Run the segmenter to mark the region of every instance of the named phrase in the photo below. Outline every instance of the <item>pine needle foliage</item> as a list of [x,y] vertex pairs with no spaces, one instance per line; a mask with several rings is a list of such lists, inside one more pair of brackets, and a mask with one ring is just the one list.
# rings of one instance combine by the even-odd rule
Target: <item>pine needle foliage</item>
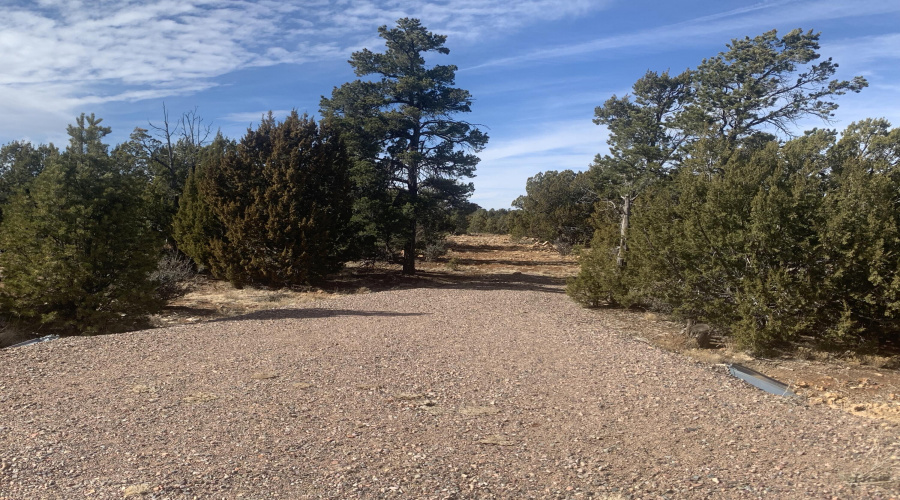
[[213,211],[208,200],[209,194],[215,191],[208,174],[222,162],[225,155],[237,147],[233,141],[227,140],[220,132],[208,146],[204,147],[198,165],[188,174],[183,192],[179,199],[179,207],[173,219],[173,234],[179,250],[191,258],[199,269],[206,270],[210,269],[213,257],[211,249],[211,242],[216,239],[221,240],[224,236],[224,227]]
[[597,197],[593,191],[586,173],[577,173],[571,170],[539,172],[526,181],[526,194],[513,201],[512,206],[518,209],[519,215],[509,230],[514,237],[532,237],[551,242],[564,242],[570,244],[586,244],[590,239],[590,217]]
[[357,76],[366,78],[347,83],[334,89],[330,98],[322,98],[321,114],[347,131],[354,158],[354,180],[358,192],[354,221],[367,242],[391,247],[403,246],[403,274],[415,274],[415,258],[422,245],[421,235],[436,237],[430,223],[434,220],[435,208],[460,209],[473,190],[474,186],[461,180],[473,177],[479,159],[475,154],[483,149],[489,137],[475,125],[457,118],[460,113],[470,113],[473,100],[469,91],[454,86],[457,68],[453,65],[427,65],[425,54],[450,54],[444,45],[447,37],[429,32],[418,19],[401,18],[393,29],[383,25],[377,30],[385,42],[385,52],[378,53],[365,49],[353,53],[349,61]]
[[0,208],[6,205],[15,194],[28,189],[33,181],[50,161],[58,156],[59,152],[52,144],[35,146],[28,142],[22,141],[15,141],[0,147]]
[[[279,287],[312,283],[339,269],[345,261],[351,206],[350,164],[345,145],[335,131],[293,111],[283,122],[277,122],[271,113],[263,119],[256,130],[250,130],[235,148],[226,150],[218,160],[211,159],[202,166],[202,177],[189,182],[188,189],[195,189],[208,208],[197,207],[201,231],[212,229],[212,236],[202,251],[191,251],[193,258],[201,260],[207,257],[211,273],[238,286],[252,284]],[[191,247],[181,240],[182,249]],[[211,213],[215,220],[205,219]]]
[[142,183],[128,164],[121,164],[111,157],[102,139],[111,129],[100,125],[101,119],[82,114],[68,130],[70,140],[68,148],[57,157],[51,158],[27,189],[16,193],[6,208],[0,234],[0,266],[3,270],[3,285],[0,296],[5,310],[15,318],[26,323],[39,325],[42,330],[68,334],[92,334],[124,330],[141,320],[158,306],[149,274],[155,268],[161,243],[150,229],[141,202]]
[[[674,79],[649,73],[634,86],[634,97],[613,98],[597,110],[598,122],[609,126],[611,154],[598,160],[591,168],[601,200],[594,213],[595,232],[590,251],[582,254],[582,270],[569,284],[568,294],[588,307],[606,304],[637,305],[711,323],[732,334],[738,345],[760,351],[804,337],[848,343],[895,340],[900,330],[900,211],[896,202],[900,186],[900,132],[883,120],[866,120],[853,124],[840,135],[835,131],[814,129],[797,138],[791,135],[793,123],[810,115],[827,121],[837,107],[833,97],[862,90],[868,83],[860,76],[848,81],[832,80],[838,66],[829,59],[818,62],[818,33],[794,30],[779,38],[774,30],[756,37],[733,40],[726,51]],[[627,178],[605,175],[625,165],[633,175]],[[642,189],[622,195],[614,188],[639,184]],[[670,93],[657,90],[678,89],[677,100],[667,99]],[[618,194],[625,203],[623,211],[610,193]],[[653,96],[666,98],[660,102],[677,105],[657,106]]]
[[569,284],[569,294],[587,306],[615,303],[647,307],[713,323],[730,332],[739,345],[758,351],[806,336],[832,342],[881,342],[895,339],[900,332],[900,210],[896,204],[900,186],[900,132],[883,120],[867,120],[852,125],[839,137],[832,131],[815,130],[784,144],[772,142],[722,153],[721,141],[698,141],[690,159],[666,182],[655,185],[636,203],[629,267],[620,270],[614,265],[615,240],[598,229],[579,276]]

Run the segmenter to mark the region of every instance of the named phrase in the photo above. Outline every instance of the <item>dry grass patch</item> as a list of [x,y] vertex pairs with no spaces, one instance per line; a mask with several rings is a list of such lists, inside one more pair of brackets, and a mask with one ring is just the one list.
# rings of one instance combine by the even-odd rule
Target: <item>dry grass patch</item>
[[729,361],[726,355],[721,353],[716,350],[702,349],[693,348],[682,351],[685,355],[700,362],[710,364],[721,364]]
[[309,288],[305,289],[282,289],[274,290],[254,287],[234,288],[230,283],[201,277],[193,285],[191,291],[183,296],[169,302],[163,312],[151,317],[151,323],[158,328],[178,324],[199,322],[247,314],[267,310],[305,307],[314,302],[332,297],[334,293]]
[[880,444],[875,442],[866,454],[866,458],[875,458],[875,461],[865,460],[873,465],[858,468],[845,476],[845,481],[852,485],[873,484],[900,483],[900,464],[896,455],[892,455]]
[[857,364],[863,366],[870,366],[875,368],[888,369],[894,370],[900,368],[900,355],[888,355],[866,354],[856,355],[851,361],[851,364]]
[[137,484],[128,486],[123,489],[123,494],[125,498],[133,497],[137,496],[141,496],[152,493],[152,488],[150,484],[146,483]]
[[426,395],[423,393],[408,393],[402,392],[404,393],[398,393],[394,395],[394,399],[402,401],[412,401],[420,399],[424,399]]
[[181,399],[186,403],[204,403],[213,401],[219,399],[217,395],[209,393],[197,392],[197,393],[190,395]]
[[577,256],[563,256],[546,245],[530,240],[513,241],[508,235],[463,235],[449,237],[447,254],[430,262],[418,261],[417,268],[422,272],[415,276],[402,276],[400,264],[349,262],[343,271],[331,277],[318,289],[311,287],[299,287],[292,289],[268,289],[249,286],[239,289],[234,288],[230,283],[201,276],[194,279],[185,295],[169,301],[163,312],[151,317],[153,327],[164,327],[182,324],[196,323],[268,310],[303,308],[314,302],[345,294],[362,294],[391,289],[452,284],[502,275],[511,275],[527,284],[536,277],[550,277],[558,280],[576,275],[579,269]]

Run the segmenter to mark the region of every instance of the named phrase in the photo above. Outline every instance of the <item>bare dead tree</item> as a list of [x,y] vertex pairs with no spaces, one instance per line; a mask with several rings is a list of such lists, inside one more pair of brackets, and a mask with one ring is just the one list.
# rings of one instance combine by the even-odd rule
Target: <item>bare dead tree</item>
[[153,139],[157,141],[164,153],[161,158],[159,154],[154,155],[154,160],[167,169],[173,178],[177,177],[176,151],[179,147],[183,149],[184,157],[183,161],[189,172],[193,171],[199,160],[199,154],[203,146],[209,143],[209,139],[212,134],[212,125],[205,123],[197,108],[184,112],[175,122],[171,121],[167,107],[163,103],[163,122],[159,125],[148,122],[151,129],[155,131]]

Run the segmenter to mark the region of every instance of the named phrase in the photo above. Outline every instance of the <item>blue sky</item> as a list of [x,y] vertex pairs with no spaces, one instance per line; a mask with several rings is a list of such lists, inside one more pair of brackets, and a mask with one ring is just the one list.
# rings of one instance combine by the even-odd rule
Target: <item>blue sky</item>
[[[593,109],[614,94],[621,95],[647,70],[680,72],[721,51],[732,38],[754,36],[773,28],[782,33],[798,27],[822,32],[820,53],[840,64],[839,78],[865,75],[871,85],[861,93],[840,97],[834,129],[866,117],[884,117],[900,127],[900,2],[893,0],[744,1],[504,0],[38,0],[15,0],[5,5],[0,28],[0,144],[17,139],[65,144],[65,127],[79,112],[95,113],[113,128],[112,144],[125,140],[134,127],[161,120],[163,102],[174,115],[193,109],[228,136],[238,138],[269,109],[281,116],[293,108],[317,115],[320,96],[330,94],[332,88],[355,78],[346,59],[363,46],[379,52],[383,47],[376,28],[404,16],[417,17],[432,31],[448,35],[449,56],[433,54],[428,62],[458,65],[457,85],[471,91],[476,101],[467,120],[484,125],[492,140],[481,156],[473,200],[486,208],[506,208],[523,191],[527,178],[542,170],[586,169],[595,154],[605,151],[606,131],[592,123]],[[798,128],[822,127],[822,122],[806,121]]]

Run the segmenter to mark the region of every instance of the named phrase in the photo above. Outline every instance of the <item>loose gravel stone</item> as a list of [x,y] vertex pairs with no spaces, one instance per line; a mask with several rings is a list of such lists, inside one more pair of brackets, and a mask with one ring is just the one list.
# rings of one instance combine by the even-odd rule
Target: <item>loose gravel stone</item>
[[553,278],[505,281],[500,277],[487,283],[360,294],[316,302],[314,314],[295,309],[114,336],[70,338],[0,352],[0,498],[363,498],[403,496],[416,498],[896,498],[900,447],[896,424],[867,420],[827,407],[767,395],[727,375],[722,368],[703,365],[621,335],[630,328],[616,315],[578,308]]

